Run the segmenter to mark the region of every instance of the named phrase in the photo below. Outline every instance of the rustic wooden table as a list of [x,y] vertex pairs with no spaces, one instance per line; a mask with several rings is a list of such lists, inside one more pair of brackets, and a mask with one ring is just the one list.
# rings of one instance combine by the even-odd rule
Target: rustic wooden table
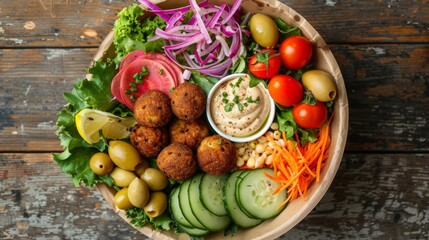
[[[429,0],[361,0],[281,0],[306,18],[318,31],[330,46],[341,68],[348,92],[350,111],[350,126],[346,150],[336,178],[325,196],[315,209],[299,225],[279,239],[335,239],[358,238],[402,239],[429,238]],[[133,1],[129,0],[114,1],[106,0],[0,0],[0,239],[145,239],[142,235],[113,213],[96,190],[74,187],[68,175],[61,173],[50,153],[62,151],[55,133],[56,112],[66,103],[61,94],[70,90],[77,79],[84,76],[83,70],[89,63],[101,42],[111,29],[118,11]]]

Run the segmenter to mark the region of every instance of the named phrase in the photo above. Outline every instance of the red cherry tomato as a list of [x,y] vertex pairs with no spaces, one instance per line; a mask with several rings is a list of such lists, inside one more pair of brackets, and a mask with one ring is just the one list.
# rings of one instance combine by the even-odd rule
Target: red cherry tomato
[[280,56],[277,52],[273,50],[265,49],[251,57],[248,62],[248,66],[251,73],[257,77],[259,78],[266,79],[271,78],[275,75],[277,74],[280,69],[281,65],[281,60]]
[[285,39],[281,44],[279,50],[281,57],[282,63],[286,68],[294,70],[299,69],[303,67],[310,61],[312,54],[313,49],[310,41],[304,37],[300,36],[292,36]]
[[270,94],[274,101],[280,105],[285,107],[289,107],[300,102],[303,97],[304,89],[301,83],[297,80],[292,77],[285,75],[279,74],[270,79],[268,85],[268,89]]
[[299,126],[305,129],[316,129],[321,127],[326,120],[327,118],[327,109],[326,105],[321,102],[317,102],[316,105],[314,105],[303,103],[297,105],[293,107],[292,112],[294,119]]

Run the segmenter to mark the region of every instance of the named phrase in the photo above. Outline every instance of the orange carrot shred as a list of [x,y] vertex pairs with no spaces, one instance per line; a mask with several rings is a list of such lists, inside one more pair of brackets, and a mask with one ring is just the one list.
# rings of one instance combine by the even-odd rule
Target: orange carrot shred
[[299,142],[299,137],[295,135],[297,142],[287,139],[286,134],[282,131],[282,139],[285,143],[285,145],[281,145],[268,134],[265,135],[269,143],[273,146],[274,150],[272,154],[272,160],[271,167],[274,173],[273,175],[265,175],[270,179],[279,183],[279,185],[274,191],[274,195],[285,190],[288,194],[287,198],[279,207],[283,206],[289,202],[299,197],[303,198],[304,200],[313,181],[319,182],[321,177],[321,171],[325,164],[325,162],[329,155],[329,147],[331,142],[330,133],[330,126],[334,113],[332,115],[325,125],[320,128],[317,136],[318,138],[315,142],[307,143],[303,145]]

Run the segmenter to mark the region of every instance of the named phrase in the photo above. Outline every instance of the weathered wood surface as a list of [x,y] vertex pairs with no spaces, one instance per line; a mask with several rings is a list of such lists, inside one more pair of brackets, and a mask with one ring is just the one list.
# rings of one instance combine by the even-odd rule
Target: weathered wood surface
[[[352,238],[367,239],[427,239],[429,233],[427,203],[429,199],[429,154],[346,154],[333,184],[316,208],[297,226],[279,239],[348,239]],[[142,235],[114,214],[97,191],[85,188],[77,188],[72,185],[68,176],[61,174],[58,167],[53,163],[49,154],[0,154],[0,162],[7,162],[7,165],[0,165],[0,239],[35,239],[39,238],[60,239],[145,239]]]
[[[78,46],[97,46],[111,29],[117,12],[123,7],[133,2],[124,0],[118,1],[105,0],[91,1],[65,0],[1,0],[0,36],[0,46],[14,47],[37,46],[61,47]],[[429,0],[369,1],[348,1],[326,0],[309,1],[291,0],[284,0],[280,1],[287,4],[308,20],[329,43],[334,42],[360,43],[373,42],[393,43],[402,42],[428,42]]]
[[[429,181],[429,116],[429,1],[397,0],[364,1],[310,0],[282,0],[308,20],[329,44],[341,68],[348,92],[350,111],[350,126],[345,156],[333,184],[318,206],[297,226],[279,239],[429,239],[428,193]],[[61,151],[55,132],[56,113],[65,102],[61,92],[70,91],[77,79],[85,76],[83,69],[87,67],[99,44],[111,29],[118,10],[134,1],[82,0],[0,0],[0,239],[144,239],[144,237],[116,216],[107,206],[97,191],[73,186],[68,176],[60,172],[58,167],[51,159],[50,152]]]

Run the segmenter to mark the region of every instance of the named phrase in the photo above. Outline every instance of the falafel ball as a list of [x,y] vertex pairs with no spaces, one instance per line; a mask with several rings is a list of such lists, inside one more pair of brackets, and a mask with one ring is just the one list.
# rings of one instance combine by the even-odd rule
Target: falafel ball
[[172,143],[163,149],[159,154],[157,158],[157,164],[162,173],[166,176],[177,181],[182,181],[187,179],[193,176],[197,170],[197,163],[194,155],[192,150],[188,146],[182,143],[176,142]]
[[218,135],[215,135],[204,138],[197,150],[197,159],[199,167],[205,172],[209,174],[218,175],[227,173],[233,169],[236,165],[236,148],[232,142]]
[[138,151],[142,156],[147,157],[156,157],[163,148],[169,144],[169,140],[168,131],[164,128],[154,128],[145,126],[140,124],[136,124],[133,128],[130,134],[130,141],[132,144]]
[[197,119],[193,121],[187,122],[183,120],[179,119],[175,119],[170,125],[169,130],[170,138],[171,142],[180,142],[185,144],[193,150],[196,150],[200,143],[205,137],[209,136],[209,128],[206,122],[201,119]]
[[198,119],[204,113],[206,104],[206,96],[203,90],[199,85],[187,82],[184,83],[175,88],[171,95],[171,105],[173,113],[180,119],[187,121],[190,121]]
[[140,124],[150,127],[161,127],[166,125],[172,117],[172,113],[170,99],[166,94],[158,90],[149,90],[144,93],[139,97],[137,99],[134,106],[134,116],[136,121]]

